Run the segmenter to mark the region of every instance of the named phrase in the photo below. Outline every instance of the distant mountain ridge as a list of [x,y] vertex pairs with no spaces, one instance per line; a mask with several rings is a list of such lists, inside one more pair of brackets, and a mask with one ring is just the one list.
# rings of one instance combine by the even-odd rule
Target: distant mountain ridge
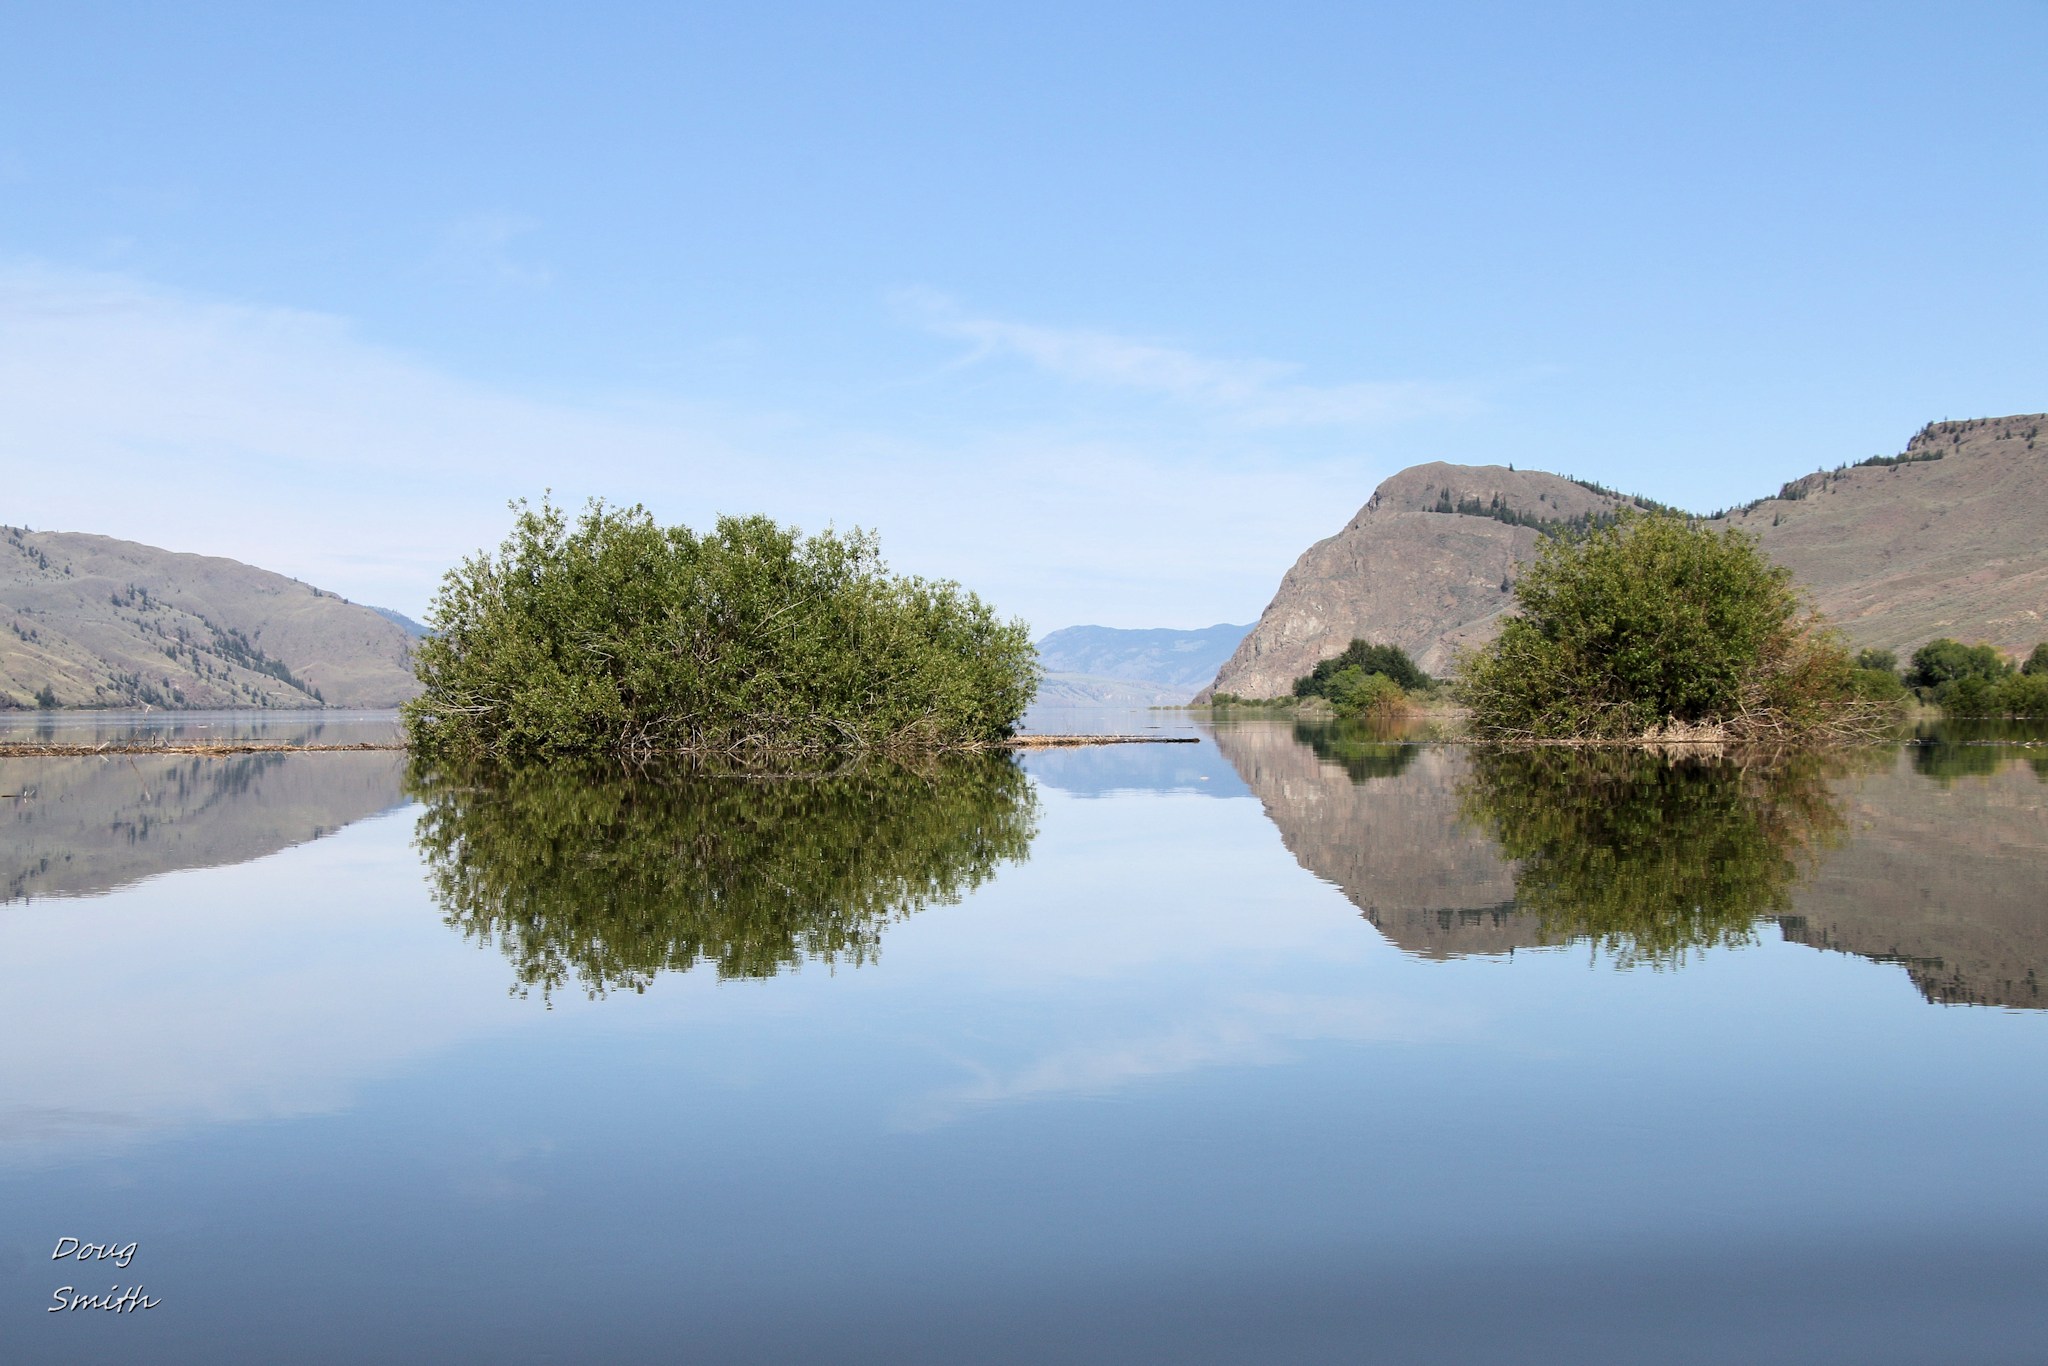
[[[1706,525],[1732,526],[1753,535],[1853,645],[1906,651],[1942,634],[2015,653],[2048,636],[2048,446],[2048,414],[1928,424],[1899,455],[1809,474]],[[1203,691],[1262,697],[1284,695],[1299,676],[1358,637],[1402,646],[1430,673],[1449,673],[1460,652],[1490,640],[1513,605],[1512,582],[1549,528],[1658,504],[1569,478],[1499,466],[1457,466],[1438,462],[1410,467],[1385,480],[1343,530],[1302,553],[1257,623]]]
[[368,609],[399,627],[411,638],[416,640],[424,638],[433,633],[425,625],[393,609],[371,605]]
[[1212,678],[1251,626],[1222,624],[1196,630],[1114,628],[1086,625],[1050,632],[1037,643],[1041,667],[1046,673],[1048,690],[1057,685],[1071,702],[1093,693],[1100,702],[1136,701],[1132,687],[1116,688],[1113,684],[1135,685],[1148,693],[1151,703],[1183,703]]
[[180,553],[97,535],[0,529],[0,706],[163,707],[390,707],[417,694],[409,632],[378,612],[290,578],[223,558]]

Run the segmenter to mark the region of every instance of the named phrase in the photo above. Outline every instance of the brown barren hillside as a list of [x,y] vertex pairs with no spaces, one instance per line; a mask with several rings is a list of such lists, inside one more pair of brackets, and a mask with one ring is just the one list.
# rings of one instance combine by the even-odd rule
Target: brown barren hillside
[[1897,465],[1857,466],[1809,475],[1786,485],[1782,493],[1730,516],[1724,523],[1756,535],[1763,549],[1812,595],[1814,603],[1854,644],[1907,651],[1940,636],[1992,644],[2009,653],[2024,651],[2048,636],[2048,415],[2020,416],[1931,424],[1911,440]]
[[1459,466],[1437,462],[1411,467],[1387,479],[1341,531],[1309,548],[1289,571],[1259,621],[1205,691],[1256,697],[1284,696],[1296,678],[1358,637],[1399,645],[1432,674],[1449,671],[1459,650],[1492,637],[1512,600],[1507,588],[1518,564],[1534,555],[1540,534],[1534,526],[1510,524],[1491,515],[1439,510],[1447,503],[1495,507],[1528,520],[1555,521],[1616,512],[1630,503],[1559,476],[1498,466]]
[[250,707],[389,706],[417,694],[407,632],[374,611],[278,574],[222,558],[177,553],[96,535],[0,529],[0,708],[36,706],[39,695],[61,706]]

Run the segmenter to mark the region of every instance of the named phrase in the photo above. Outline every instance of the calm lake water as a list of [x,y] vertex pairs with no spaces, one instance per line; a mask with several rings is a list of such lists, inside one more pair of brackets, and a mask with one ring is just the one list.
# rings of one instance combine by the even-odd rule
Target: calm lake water
[[[42,1362],[1126,1361],[2035,1363],[2048,1333],[2048,748],[2039,732],[1950,732],[1927,743],[1765,768],[1623,756],[1492,755],[1265,720],[1213,728],[1174,713],[1138,713],[1102,729],[1165,725],[1202,741],[772,779],[411,770],[397,753],[0,760],[0,1282],[0,1359]],[[139,1285],[160,1303],[139,1313],[47,1312],[59,1287],[106,1294]],[[51,1258],[62,1238],[137,1246],[128,1266]]]

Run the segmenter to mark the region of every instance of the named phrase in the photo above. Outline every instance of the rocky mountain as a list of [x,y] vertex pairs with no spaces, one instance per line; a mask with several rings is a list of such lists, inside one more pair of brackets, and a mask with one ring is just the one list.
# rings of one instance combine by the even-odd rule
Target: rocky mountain
[[398,626],[412,639],[421,639],[430,634],[429,629],[423,624],[393,609],[370,605],[369,610]]
[[1459,650],[1490,638],[1512,601],[1509,590],[1517,565],[1534,555],[1543,527],[1617,512],[1637,501],[1559,476],[1498,466],[1461,466],[1434,462],[1406,469],[1384,481],[1341,532],[1310,547],[1288,572],[1264,613],[1204,691],[1255,697],[1281,696],[1321,659],[1339,653],[1355,636],[1401,646],[1432,674],[1448,672]]
[[222,558],[177,553],[97,535],[0,529],[0,707],[69,706],[151,706],[161,708],[391,706],[416,694],[408,631],[374,611],[284,576]]
[[[2048,635],[2048,414],[1929,424],[1898,455],[1811,474],[1716,521],[1752,533],[1854,644],[1906,651],[1942,635],[2021,652]],[[1259,697],[1284,695],[1297,677],[1356,637],[1401,645],[1433,674],[1450,670],[1459,651],[1486,641],[1498,630],[1518,564],[1532,556],[1544,527],[1649,502],[1544,473],[1433,463],[1407,469],[1385,481],[1340,533],[1309,548],[1289,571],[1260,620],[1204,691]]]

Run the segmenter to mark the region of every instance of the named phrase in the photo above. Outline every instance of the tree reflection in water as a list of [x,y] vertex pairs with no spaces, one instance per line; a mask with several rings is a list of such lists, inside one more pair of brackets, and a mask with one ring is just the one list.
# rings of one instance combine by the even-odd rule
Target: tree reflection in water
[[1738,762],[1722,756],[1665,756],[1643,750],[1544,749],[1477,750],[1459,801],[1464,818],[1496,840],[1517,866],[1514,876],[1518,909],[1538,915],[1545,943],[1587,938],[1622,964],[1677,965],[1694,949],[1750,942],[1756,921],[1786,912],[1805,863],[1840,837],[1846,824],[1827,784],[1847,762],[1840,756],[1808,752]]
[[643,991],[657,973],[712,962],[721,978],[768,977],[807,960],[859,965],[875,959],[884,926],[933,905],[950,904],[991,877],[1002,863],[1026,858],[1036,825],[1036,795],[1019,765],[1004,756],[939,759],[913,768],[877,763],[803,776],[580,768],[463,769],[417,765],[407,777],[411,793],[425,805],[415,832],[445,923],[503,951],[514,965],[518,996],[538,987],[545,997],[573,980],[592,997],[623,989]]
[[1363,783],[1374,779],[1396,777],[1407,769],[1420,751],[1418,745],[1402,741],[1412,728],[1365,719],[1297,720],[1293,728],[1296,740],[1309,746],[1318,758],[1343,768],[1354,782]]

